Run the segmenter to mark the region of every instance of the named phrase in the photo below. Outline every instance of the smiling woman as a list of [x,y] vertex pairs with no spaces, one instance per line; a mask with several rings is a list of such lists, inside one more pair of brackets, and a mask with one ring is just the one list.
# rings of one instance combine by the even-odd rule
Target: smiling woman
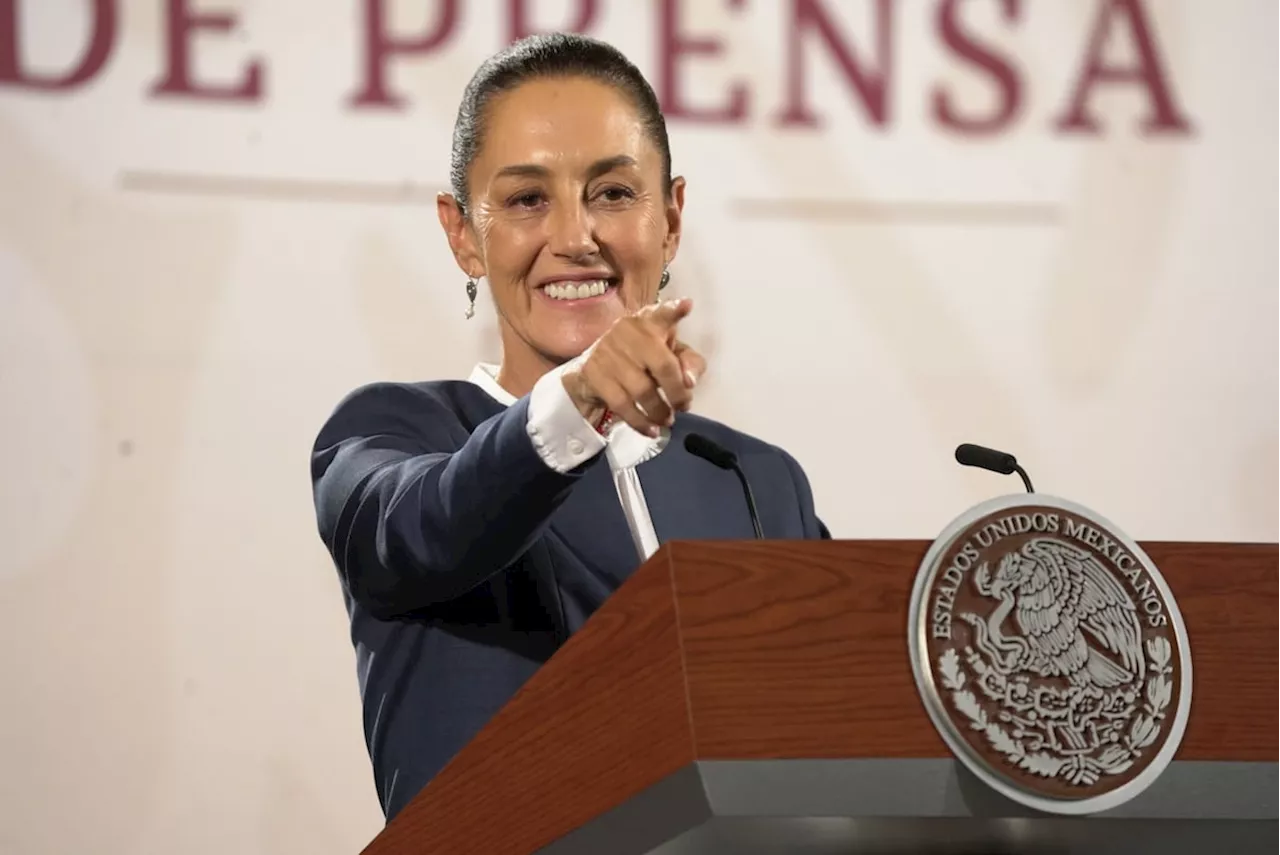
[[736,477],[683,452],[683,439],[700,433],[734,454],[755,487],[761,528],[770,539],[830,537],[815,512],[808,480],[796,461],[782,449],[690,412],[706,362],[677,333],[692,301],[658,301],[679,244],[685,180],[673,177],[666,127],[653,92],[638,70],[615,48],[581,36],[549,34],[521,41],[482,64],[463,95],[453,139],[452,192],[438,198],[439,219],[474,303],[480,279],[487,280],[501,325],[501,363],[479,365],[468,380],[372,384],[349,394],[322,428],[312,451],[312,479],[319,532],[337,567],[351,619],[365,716],[365,731],[381,805],[389,821],[643,562],[669,540],[750,538],[754,528]]
[[[684,179],[671,179],[665,127],[652,95],[638,94],[639,75],[628,85],[626,75],[570,75],[552,64],[556,55],[542,44],[523,80],[510,74],[479,75],[467,94],[455,138],[454,193],[438,200],[439,216],[460,267],[471,277],[488,279],[503,332],[504,362],[498,383],[520,395],[548,370],[580,354],[619,319],[655,303],[664,270],[679,246]],[[638,430],[659,427],[629,406],[649,389],[634,388],[635,397],[613,400]],[[690,350],[685,361],[696,377],[703,365]],[[588,44],[606,61],[617,62],[609,48]],[[651,354],[660,361],[671,353],[661,346]],[[681,388],[667,391],[682,400],[687,396]],[[650,402],[660,411],[664,402]]]

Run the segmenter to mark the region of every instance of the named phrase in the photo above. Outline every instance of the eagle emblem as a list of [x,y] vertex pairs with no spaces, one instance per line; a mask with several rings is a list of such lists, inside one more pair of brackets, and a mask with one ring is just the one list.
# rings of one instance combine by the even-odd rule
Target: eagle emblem
[[[1029,715],[1020,731],[1040,733],[1035,748],[1045,744],[1059,751],[1078,751],[1116,735],[1105,724],[1132,709],[1136,685],[1141,683],[1145,668],[1137,609],[1132,599],[1087,551],[1056,539],[1038,538],[1003,556],[992,579],[985,564],[979,565],[972,582],[979,593],[1000,603],[985,619],[969,611],[959,615],[974,628],[974,642],[969,654],[987,678],[985,685],[1001,684],[1001,700],[1007,689],[1011,706]],[[1029,676],[1065,679],[1065,686],[1044,685],[1031,689]],[[1011,612],[1018,632],[1007,636],[1002,627]],[[1078,770],[1080,779],[1092,778],[1093,764],[1085,764]],[[1100,738],[1099,723],[1108,732]],[[1036,703],[1016,703],[1034,698]]]
[[959,757],[1001,791],[1040,809],[1074,814],[1081,805],[1114,804],[1146,786],[1168,761],[1182,734],[1189,697],[1185,635],[1172,597],[1139,547],[1073,507],[1055,507],[1038,495],[1030,512],[986,514],[939,540],[922,567],[912,602],[913,662],[932,719]]
[[[999,600],[1001,604],[985,621],[967,613],[961,617],[973,623],[979,635],[978,644],[994,658],[1006,653],[1009,658],[1003,665],[1005,671],[1031,671],[1044,677],[1061,676],[1074,685],[1108,689],[1140,680],[1143,675],[1141,632],[1135,602],[1088,551],[1055,539],[1037,538],[1001,558],[993,579],[989,578],[986,564],[979,567],[974,584],[982,595]],[[999,626],[1012,610],[1020,634],[1005,639]]]

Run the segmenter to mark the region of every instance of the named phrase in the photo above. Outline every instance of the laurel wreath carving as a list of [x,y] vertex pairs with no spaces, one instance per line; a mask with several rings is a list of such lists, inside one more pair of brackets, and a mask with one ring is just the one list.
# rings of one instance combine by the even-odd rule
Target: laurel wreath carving
[[[1158,738],[1172,695],[1171,647],[1167,639],[1156,636],[1144,644],[1150,666],[1140,708],[1126,704],[1128,713],[1136,712],[1125,734],[1114,729],[1106,742],[1083,746],[1062,756],[1043,749],[1043,740],[1027,739],[1017,727],[1012,734],[998,721],[992,720],[970,688],[970,676],[963,667],[956,649],[950,648],[940,657],[939,666],[943,686],[949,691],[954,707],[966,717],[972,730],[982,732],[990,746],[1016,768],[1047,778],[1061,778],[1074,785],[1090,786],[1106,775],[1119,774],[1130,768]],[[973,681],[986,696],[999,700],[1001,690],[1008,696],[1010,689],[1005,676],[993,669],[976,652],[968,651],[968,660],[975,676]],[[1113,700],[1124,701],[1128,696],[1116,696]]]

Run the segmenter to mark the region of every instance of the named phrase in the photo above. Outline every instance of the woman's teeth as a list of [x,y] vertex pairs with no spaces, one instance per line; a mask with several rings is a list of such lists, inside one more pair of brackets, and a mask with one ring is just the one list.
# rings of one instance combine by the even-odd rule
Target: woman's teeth
[[566,300],[583,299],[604,294],[610,284],[604,280],[596,280],[573,283],[554,283],[546,285],[543,289],[547,296],[559,300]]

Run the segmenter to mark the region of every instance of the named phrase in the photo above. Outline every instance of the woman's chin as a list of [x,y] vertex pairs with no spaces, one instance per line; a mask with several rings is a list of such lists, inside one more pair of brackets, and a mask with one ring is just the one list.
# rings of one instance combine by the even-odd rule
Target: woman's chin
[[563,363],[575,358],[585,351],[608,330],[609,324],[602,325],[579,325],[571,330],[561,330],[557,333],[546,337],[542,340],[540,350],[553,357],[556,362]]
[[539,336],[546,352],[562,355],[564,360],[571,359],[579,355],[593,344],[611,328],[621,313],[616,312],[600,312],[585,316],[563,320],[558,323],[551,324],[544,328],[544,335]]

